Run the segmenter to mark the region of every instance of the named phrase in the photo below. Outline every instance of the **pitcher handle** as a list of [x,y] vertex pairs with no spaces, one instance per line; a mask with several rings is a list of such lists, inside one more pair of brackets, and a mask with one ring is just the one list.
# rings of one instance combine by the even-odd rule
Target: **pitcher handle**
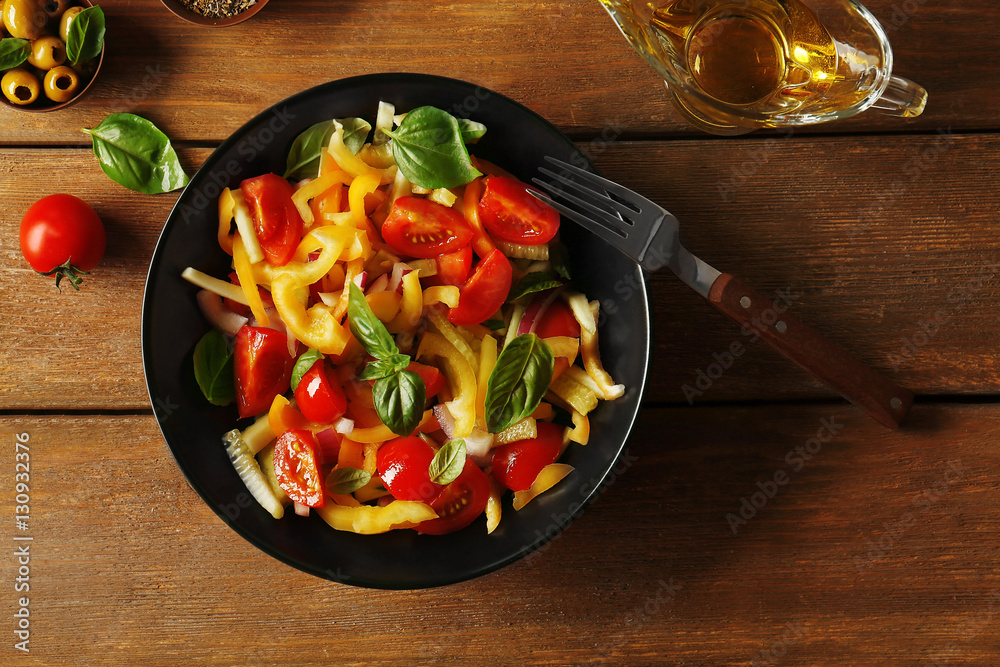
[[925,89],[912,81],[898,76],[892,76],[883,94],[870,108],[885,115],[907,118],[917,116],[922,113],[926,105],[928,96]]

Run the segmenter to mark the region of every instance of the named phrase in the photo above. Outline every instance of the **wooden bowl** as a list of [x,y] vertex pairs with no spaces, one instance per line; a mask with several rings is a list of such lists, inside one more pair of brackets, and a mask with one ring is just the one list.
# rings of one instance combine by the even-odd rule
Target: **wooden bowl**
[[[106,36],[105,43],[97,60],[97,66],[87,82],[73,98],[64,102],[45,105],[39,103],[43,101],[40,99],[30,105],[22,106],[11,103],[6,97],[0,94],[0,101],[9,108],[19,111],[34,113],[45,113],[59,110],[74,104],[82,98],[93,84],[98,77],[100,73],[106,51]],[[86,8],[94,5],[90,0],[77,0],[78,4]]]
[[208,17],[191,10],[180,0],[161,0],[162,4],[174,15],[184,20],[197,25],[209,27],[226,27],[238,24],[249,19],[257,13],[267,4],[268,0],[258,0],[247,9],[231,17],[219,18]]

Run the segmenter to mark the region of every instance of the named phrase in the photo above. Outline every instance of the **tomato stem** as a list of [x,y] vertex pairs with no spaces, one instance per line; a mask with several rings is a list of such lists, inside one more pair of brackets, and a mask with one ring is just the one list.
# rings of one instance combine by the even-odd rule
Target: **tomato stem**
[[57,288],[61,293],[60,282],[64,277],[68,279],[75,290],[79,291],[79,286],[83,279],[79,274],[89,275],[89,271],[84,271],[71,264],[70,258],[66,262],[58,266],[47,272],[35,271],[41,275],[49,277],[55,275]]

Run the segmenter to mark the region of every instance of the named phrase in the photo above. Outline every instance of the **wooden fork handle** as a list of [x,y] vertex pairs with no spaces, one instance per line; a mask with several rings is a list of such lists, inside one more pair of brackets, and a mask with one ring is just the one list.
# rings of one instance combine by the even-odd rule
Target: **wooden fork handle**
[[715,307],[793,361],[827,384],[882,424],[891,428],[899,427],[912,404],[913,396],[911,392],[898,386],[858,360],[843,348],[829,340],[787,311],[788,305],[780,299],[767,299],[741,281],[729,274],[724,273],[717,278],[710,290],[708,299]]

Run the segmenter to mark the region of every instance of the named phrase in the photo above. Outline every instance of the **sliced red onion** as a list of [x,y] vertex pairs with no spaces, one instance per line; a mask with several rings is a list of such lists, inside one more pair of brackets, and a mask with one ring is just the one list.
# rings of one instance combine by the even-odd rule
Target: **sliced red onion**
[[216,328],[230,335],[235,336],[239,329],[248,322],[248,318],[238,314],[227,308],[221,296],[207,290],[200,290],[196,296],[200,309],[208,321]]
[[401,295],[403,290],[402,281],[403,277],[412,271],[412,267],[405,263],[401,262],[398,262],[394,264],[391,277],[389,281],[388,291],[395,291]]
[[356,275],[353,281],[360,289],[364,290],[367,282],[367,272],[363,271]]
[[339,452],[341,444],[341,435],[333,428],[328,428],[316,433],[315,436],[322,452],[323,461],[329,463],[336,462]]
[[433,409],[434,415],[448,439],[452,439],[455,426],[455,421],[451,413],[446,406],[442,404],[437,404]]
[[[464,437],[467,456],[475,459],[488,455],[493,442],[493,434],[474,428],[469,436]],[[450,441],[454,436],[455,419],[446,405],[439,404],[433,408],[434,414],[442,430]]]
[[559,289],[557,288],[547,291],[538,293],[533,299],[527,308],[518,325],[516,333],[518,335],[525,333],[533,333],[547,310],[553,301],[558,297]]
[[340,418],[334,425],[335,431],[340,434],[349,436],[353,431],[355,427],[355,424],[353,420],[346,418]]
[[301,504],[297,502],[293,501],[295,514],[302,516],[309,516],[310,507]]
[[371,294],[377,292],[385,291],[389,283],[389,278],[388,274],[383,274],[373,281],[366,293]]

